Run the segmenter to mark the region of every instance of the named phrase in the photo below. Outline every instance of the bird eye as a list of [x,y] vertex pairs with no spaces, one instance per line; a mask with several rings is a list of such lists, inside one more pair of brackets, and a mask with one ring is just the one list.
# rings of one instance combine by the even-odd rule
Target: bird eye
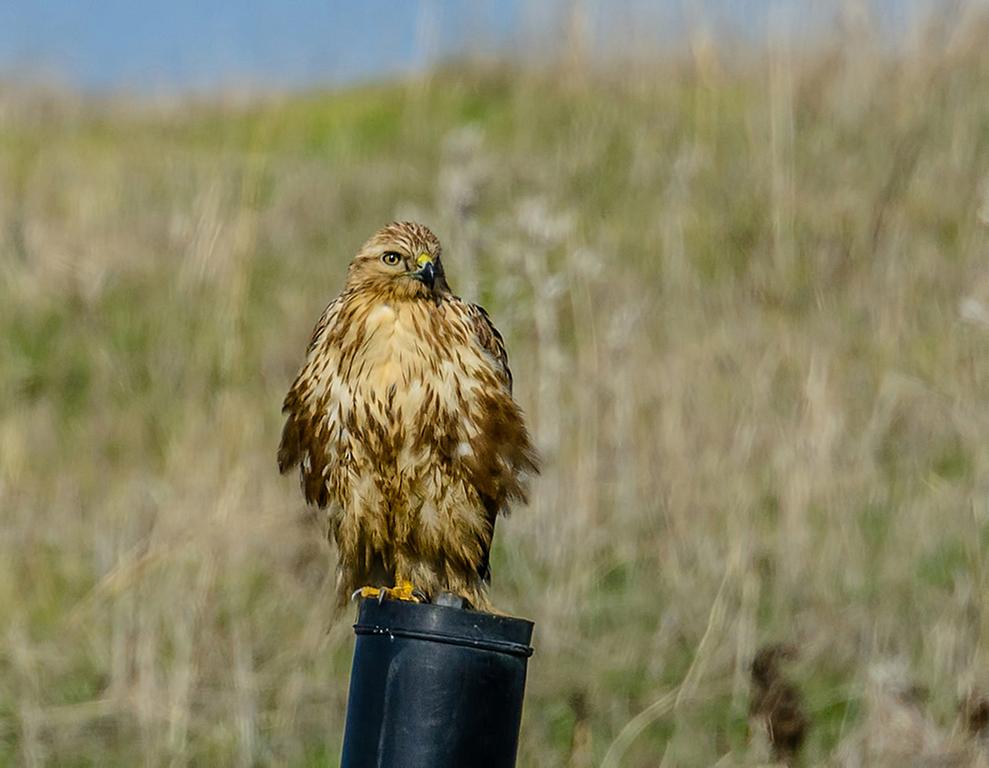
[[384,263],[390,266],[395,266],[401,261],[401,257],[398,253],[390,251],[383,254],[381,258]]

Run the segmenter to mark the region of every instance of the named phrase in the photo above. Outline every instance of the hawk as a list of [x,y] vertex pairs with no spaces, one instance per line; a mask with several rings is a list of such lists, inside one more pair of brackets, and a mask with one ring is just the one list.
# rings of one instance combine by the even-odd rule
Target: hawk
[[445,594],[461,598],[478,610],[491,610],[484,591],[490,580],[489,558],[497,515],[507,512],[509,503],[527,499],[527,478],[538,471],[537,458],[520,408],[512,396],[512,377],[503,340],[485,310],[454,295],[447,284],[438,238],[423,225],[397,221],[382,228],[365,243],[350,264],[342,293],[326,307],[312,334],[305,362],[284,400],[285,423],[277,456],[282,474],[298,466],[306,501],[328,511],[330,533],[338,548],[338,597],[342,604],[353,595],[434,601]]

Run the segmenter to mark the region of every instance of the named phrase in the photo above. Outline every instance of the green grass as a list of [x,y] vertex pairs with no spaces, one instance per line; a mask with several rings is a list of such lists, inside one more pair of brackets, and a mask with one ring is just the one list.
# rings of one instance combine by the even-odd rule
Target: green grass
[[977,40],[944,53],[933,44],[911,58],[875,56],[864,70],[852,46],[707,66],[691,61],[637,65],[624,74],[446,68],[421,81],[274,97],[244,106],[193,104],[161,109],[0,90],[0,511],[0,764],[337,764],[352,640],[348,618],[331,615],[333,562],[294,485],[275,471],[280,404],[319,312],[340,287],[346,262],[372,230],[398,215],[419,217],[441,236],[452,285],[484,303],[507,338],[518,391],[547,462],[531,504],[500,524],[493,560],[495,604],[537,622],[519,765],[597,766],[631,719],[672,690],[681,693],[626,746],[620,765],[758,765],[766,757],[749,737],[747,666],[760,643],[784,640],[800,648],[789,675],[803,689],[812,721],[805,764],[883,764],[875,726],[893,698],[874,671],[896,661],[905,682],[929,689],[927,717],[948,750],[962,747],[951,732],[960,693],[987,685],[989,328],[959,315],[965,301],[989,308],[985,199],[989,152],[989,59]]

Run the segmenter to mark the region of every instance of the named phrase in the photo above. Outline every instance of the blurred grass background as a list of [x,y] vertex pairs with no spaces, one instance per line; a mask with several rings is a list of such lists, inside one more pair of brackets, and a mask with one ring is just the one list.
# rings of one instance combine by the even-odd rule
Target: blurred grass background
[[333,556],[303,506],[295,482],[275,470],[281,401],[323,305],[339,291],[346,262],[369,234],[391,218],[419,218],[441,236],[453,289],[486,305],[508,342],[519,397],[531,420],[547,465],[529,506],[498,526],[492,598],[505,610],[537,620],[519,766],[745,766],[766,764],[769,753],[748,728],[749,665],[759,645],[780,640],[799,649],[790,676],[803,692],[810,721],[804,765],[982,765],[959,720],[959,701],[989,685],[989,243],[989,23],[973,16],[958,26],[935,25],[898,51],[858,29],[811,48],[779,41],[760,53],[727,54],[698,39],[686,55],[593,68],[576,56],[538,69],[451,65],[408,81],[225,103],[187,100],[166,107],[5,85],[0,94],[0,765],[334,765],[338,762],[352,639],[349,616],[332,621]]

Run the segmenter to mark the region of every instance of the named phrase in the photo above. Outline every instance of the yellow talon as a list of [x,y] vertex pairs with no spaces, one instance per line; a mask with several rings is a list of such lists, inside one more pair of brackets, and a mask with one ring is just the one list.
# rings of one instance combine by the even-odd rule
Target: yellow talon
[[387,588],[380,588],[368,586],[361,587],[354,594],[352,599],[357,597],[364,598],[380,598],[383,593],[387,591]]
[[411,581],[398,577],[394,587],[379,587],[365,586],[355,591],[353,598],[375,598],[381,601],[385,598],[417,603],[422,602],[422,594]]
[[390,596],[394,599],[419,603],[420,599],[416,594],[417,591],[413,583],[398,576],[394,589],[389,590]]

